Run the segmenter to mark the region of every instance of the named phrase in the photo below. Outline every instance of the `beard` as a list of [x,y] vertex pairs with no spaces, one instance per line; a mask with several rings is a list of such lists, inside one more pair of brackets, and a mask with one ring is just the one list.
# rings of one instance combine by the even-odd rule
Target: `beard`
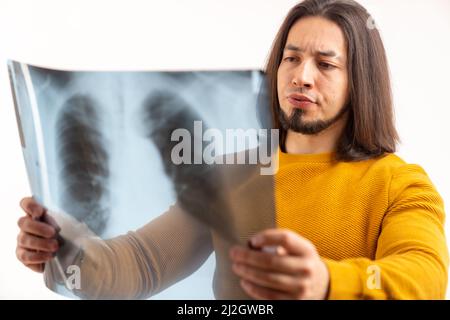
[[325,120],[319,120],[308,122],[304,121],[303,117],[306,112],[302,109],[297,108],[293,109],[292,113],[289,117],[280,107],[279,120],[282,128],[286,131],[291,130],[295,132],[307,135],[315,135],[328,128],[334,124],[341,119],[348,109],[346,105],[333,117],[329,119]]

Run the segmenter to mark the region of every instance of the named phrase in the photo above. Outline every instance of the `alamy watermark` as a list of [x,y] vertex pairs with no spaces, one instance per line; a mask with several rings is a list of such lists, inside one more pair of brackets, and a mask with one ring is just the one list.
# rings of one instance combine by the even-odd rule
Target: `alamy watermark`
[[366,27],[370,30],[378,29],[377,28],[377,26],[375,21],[373,17],[371,16],[369,16],[366,23]]
[[369,265],[366,270],[368,277],[366,283],[368,289],[372,290],[376,290],[381,289],[381,268],[377,265]]
[[183,128],[179,128],[174,130],[171,135],[171,142],[179,142],[171,149],[171,160],[174,165],[189,164],[257,164],[261,165],[260,171],[261,175],[272,175],[276,173],[278,169],[278,164],[276,156],[279,138],[279,129],[226,129],[224,135],[223,131],[215,128],[209,128],[203,132],[203,125],[202,121],[194,121],[193,136],[189,130]]
[[66,270],[66,276],[64,280],[66,288],[72,291],[76,289],[79,290],[81,289],[81,271],[79,266],[75,265],[69,265]]

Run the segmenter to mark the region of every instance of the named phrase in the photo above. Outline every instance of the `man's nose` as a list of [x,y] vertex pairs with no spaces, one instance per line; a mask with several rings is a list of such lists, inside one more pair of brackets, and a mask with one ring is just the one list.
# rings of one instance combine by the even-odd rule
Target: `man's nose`
[[312,88],[314,83],[314,67],[311,62],[308,61],[304,61],[299,65],[295,71],[294,76],[292,80],[292,84],[297,87],[301,87]]

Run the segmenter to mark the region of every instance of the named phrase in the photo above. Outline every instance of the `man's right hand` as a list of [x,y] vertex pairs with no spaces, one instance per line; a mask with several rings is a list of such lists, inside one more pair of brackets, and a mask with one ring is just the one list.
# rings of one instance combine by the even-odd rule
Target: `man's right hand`
[[43,272],[45,262],[51,260],[58,250],[60,246],[57,239],[60,229],[54,220],[47,214],[46,209],[37,203],[33,198],[28,197],[22,199],[20,203],[21,208],[25,211],[26,215],[18,220],[20,231],[17,238],[16,256],[27,267],[37,272]]

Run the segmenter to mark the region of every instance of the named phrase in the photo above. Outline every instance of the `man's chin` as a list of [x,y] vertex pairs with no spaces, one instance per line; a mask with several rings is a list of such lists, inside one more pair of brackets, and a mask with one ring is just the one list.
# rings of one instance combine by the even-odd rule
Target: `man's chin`
[[300,133],[306,135],[316,135],[327,129],[338,122],[345,114],[348,108],[344,108],[336,115],[333,118],[324,120],[325,119],[318,119],[308,114],[308,112],[302,109],[292,109],[289,117],[286,116],[287,113],[281,112],[279,116],[279,120],[282,128],[296,133]]
[[316,123],[312,122],[314,123],[305,123],[294,125],[290,127],[290,130],[296,133],[298,133],[306,135],[316,135],[328,128],[330,126],[326,126],[322,123]]

